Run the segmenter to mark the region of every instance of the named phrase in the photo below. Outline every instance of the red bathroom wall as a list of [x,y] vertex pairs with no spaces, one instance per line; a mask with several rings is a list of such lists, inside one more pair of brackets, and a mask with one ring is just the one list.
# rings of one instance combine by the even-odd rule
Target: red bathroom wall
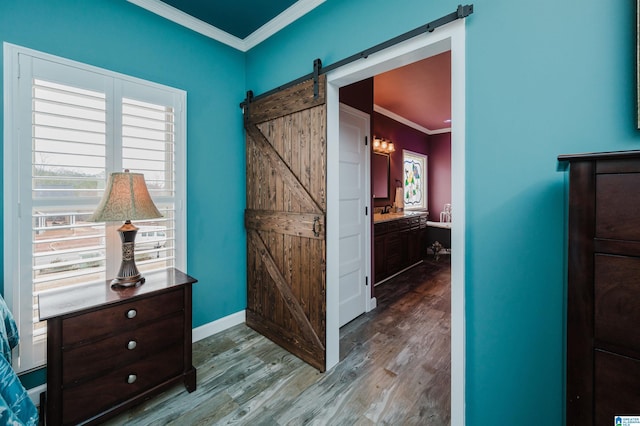
[[[395,152],[390,155],[389,198],[373,200],[373,206],[378,207],[393,204],[396,188],[402,180],[402,149],[428,155],[428,203],[430,220],[439,221],[440,212],[444,209],[444,203],[451,203],[451,140],[450,133],[429,136],[379,113],[373,112],[373,77],[344,87],[340,89],[340,101],[367,113],[371,115],[371,135],[391,140],[395,147]],[[372,178],[376,171],[372,166]]]
[[429,156],[428,136],[417,130],[396,121],[384,115],[374,112],[373,119],[373,136],[390,140],[394,143],[395,151],[390,156],[390,197],[386,199],[378,199],[374,200],[374,207],[380,207],[393,203],[395,195],[395,188],[401,184],[403,176],[402,151],[405,149]]
[[[445,133],[444,134],[432,135],[428,137],[429,142],[428,175],[429,180],[428,189],[429,215],[429,219],[433,221],[439,221],[440,216],[440,212],[444,210],[444,203],[451,203],[451,133]],[[455,214],[455,206],[451,206]]]

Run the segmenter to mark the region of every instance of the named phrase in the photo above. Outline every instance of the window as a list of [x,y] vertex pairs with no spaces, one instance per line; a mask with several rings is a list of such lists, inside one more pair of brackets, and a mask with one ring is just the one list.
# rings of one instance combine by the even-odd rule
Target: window
[[18,353],[14,353],[14,365],[19,372],[40,366],[45,362],[46,344],[46,324],[38,321],[38,294],[68,286],[81,286],[115,276],[120,265],[121,245],[116,229],[122,224],[88,222],[102,195],[109,172],[126,169],[144,174],[150,192],[163,218],[136,222],[141,236],[136,241],[136,264],[142,272],[172,267],[185,268],[185,216],[185,92],[4,43],[5,84],[4,187],[4,293],[18,323],[21,339]]
[[425,209],[428,207],[427,198],[427,156],[406,150],[403,150],[403,178],[404,200],[404,207],[407,209]]

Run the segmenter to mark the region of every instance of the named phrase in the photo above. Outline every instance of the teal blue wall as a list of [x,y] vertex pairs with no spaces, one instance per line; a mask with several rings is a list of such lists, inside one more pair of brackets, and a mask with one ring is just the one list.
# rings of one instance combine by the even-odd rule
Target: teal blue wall
[[[0,4],[0,42],[7,42],[182,89],[187,91],[187,172],[188,198],[187,217],[188,223],[187,272],[200,280],[194,287],[193,308],[193,327],[205,324],[245,308],[246,259],[243,214],[245,203],[244,166],[244,141],[241,110],[238,106],[245,96],[244,54],[172,23],[123,0],[2,0]],[[40,383],[37,374],[35,379],[26,376],[25,383],[31,386]],[[0,120],[0,138],[4,132]]]
[[[562,425],[564,376],[565,212],[564,174],[557,171],[555,157],[561,153],[640,149],[640,136],[635,127],[635,0],[540,0],[536,2],[505,0],[476,0],[474,13],[467,21],[467,102],[466,321],[466,404],[468,424]],[[313,58],[329,64],[455,10],[457,0],[328,0],[322,6],[245,55],[179,27],[121,0],[15,0],[0,2],[0,40],[6,41],[188,90],[188,272],[200,279],[194,293],[194,327],[245,308],[245,236],[242,225],[244,164],[242,126],[238,103],[248,88],[258,94],[311,71]]]
[[[506,0],[476,0],[474,14],[467,19],[466,118],[466,304],[466,418],[469,425],[559,425],[563,423],[564,386],[565,220],[564,173],[557,171],[556,155],[575,152],[640,149],[640,138],[635,123],[635,0],[540,0],[533,2]],[[247,54],[247,87],[257,94],[310,72],[313,58],[319,58],[327,65],[455,10],[459,0],[426,1],[422,0],[329,0],[312,13]]]

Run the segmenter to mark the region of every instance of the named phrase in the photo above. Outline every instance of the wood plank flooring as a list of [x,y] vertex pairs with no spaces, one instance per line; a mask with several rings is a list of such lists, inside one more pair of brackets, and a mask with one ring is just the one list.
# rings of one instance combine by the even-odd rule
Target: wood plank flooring
[[340,363],[325,374],[319,372],[244,325],[239,325],[193,344],[194,364],[197,369],[197,390],[190,394],[179,385],[109,421],[109,425],[215,425],[219,424],[264,425],[450,425],[450,263],[447,255],[436,262],[428,258],[421,264],[375,288],[378,308],[355,319],[341,329],[340,350]]

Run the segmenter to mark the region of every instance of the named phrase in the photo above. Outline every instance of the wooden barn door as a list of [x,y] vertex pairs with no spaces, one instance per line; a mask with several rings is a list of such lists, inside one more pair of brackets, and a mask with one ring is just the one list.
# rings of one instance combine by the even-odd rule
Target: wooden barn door
[[248,293],[246,322],[249,326],[321,371],[325,371],[326,317],[326,248],[325,231],[326,209],[326,82],[322,74],[317,80],[309,80],[254,101],[248,97],[245,104],[247,207],[245,213],[245,224],[247,231]]

